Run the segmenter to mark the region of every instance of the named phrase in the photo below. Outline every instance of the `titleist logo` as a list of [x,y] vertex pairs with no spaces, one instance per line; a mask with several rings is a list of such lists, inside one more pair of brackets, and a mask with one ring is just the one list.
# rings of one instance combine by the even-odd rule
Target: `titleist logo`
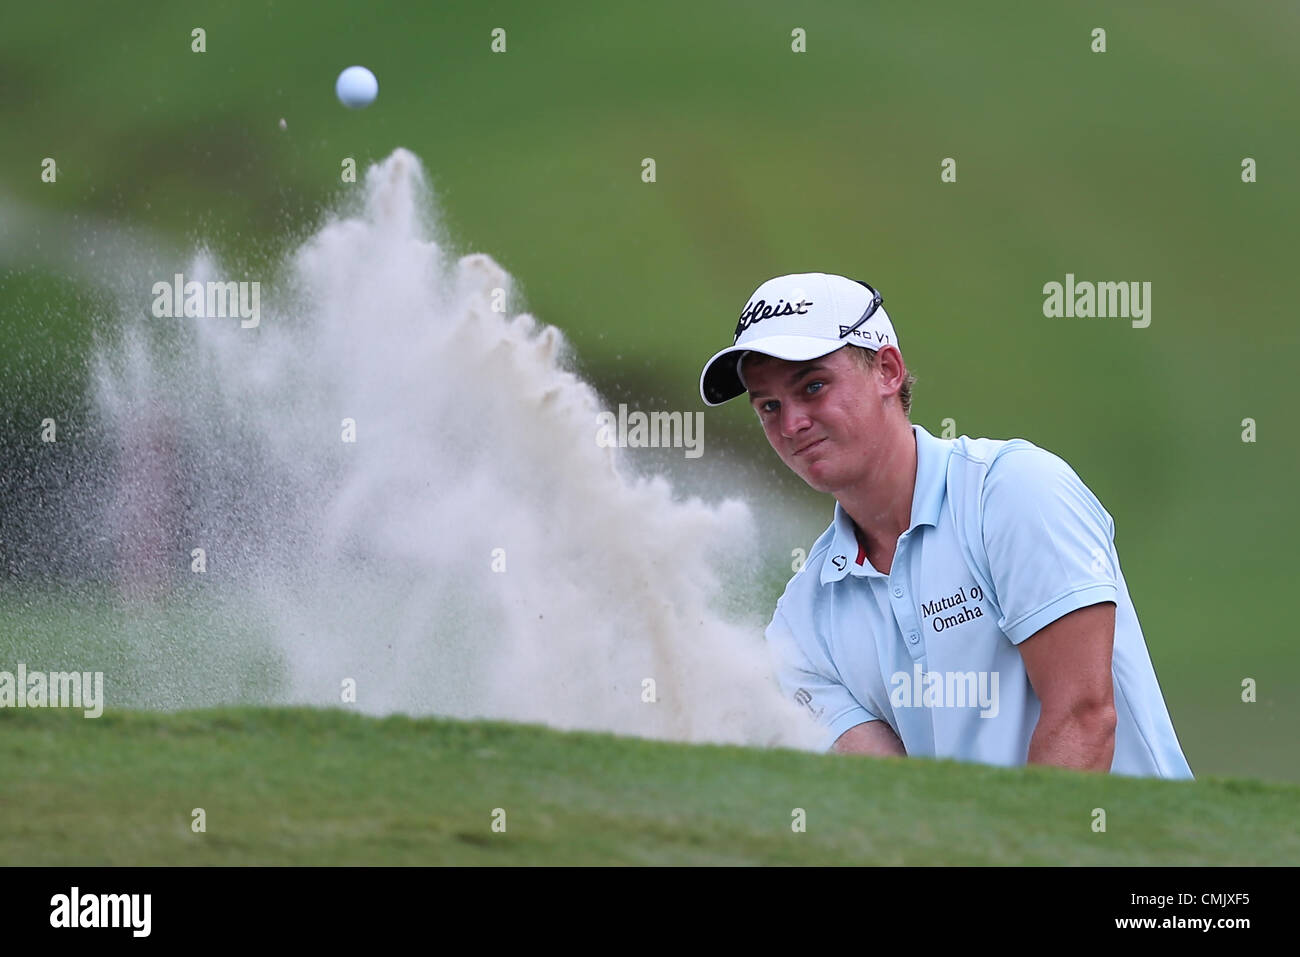
[[764,299],[749,303],[741,313],[734,333],[733,346],[744,330],[764,319],[776,316],[803,315],[807,313],[807,307],[812,305],[813,301],[801,299],[798,303],[785,303],[780,298],[774,306],[768,305]]

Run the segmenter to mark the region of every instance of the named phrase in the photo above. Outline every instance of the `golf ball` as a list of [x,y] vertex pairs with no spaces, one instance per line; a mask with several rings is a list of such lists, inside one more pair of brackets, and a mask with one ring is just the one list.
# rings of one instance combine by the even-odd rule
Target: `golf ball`
[[336,94],[341,103],[347,107],[357,109],[367,106],[374,101],[378,92],[378,83],[374,74],[368,69],[362,66],[350,66],[341,72],[336,82]]

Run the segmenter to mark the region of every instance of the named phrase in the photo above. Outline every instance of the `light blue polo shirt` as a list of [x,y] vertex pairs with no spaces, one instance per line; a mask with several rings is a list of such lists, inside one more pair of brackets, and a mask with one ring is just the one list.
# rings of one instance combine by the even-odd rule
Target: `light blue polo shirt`
[[1112,518],[1064,460],[1024,440],[938,439],[916,424],[917,472],[909,529],[899,538],[890,574],[880,574],[866,558],[848,515],[837,502],[833,522],[815,543],[802,570],[789,581],[766,633],[782,689],[826,728],[826,747],[851,727],[870,720],[885,720],[898,735],[908,754],[1002,765],[1025,765],[1040,706],[1016,646],[1048,624],[1081,607],[1108,601],[1117,604],[1112,671],[1117,722],[1112,773],[1171,778],[1193,777],[1176,737],[1119,564]]

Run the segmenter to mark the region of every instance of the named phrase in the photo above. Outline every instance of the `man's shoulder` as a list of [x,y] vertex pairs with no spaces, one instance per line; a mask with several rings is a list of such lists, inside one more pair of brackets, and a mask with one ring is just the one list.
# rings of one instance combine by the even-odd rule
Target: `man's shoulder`
[[987,530],[989,522],[1016,521],[1028,518],[1038,521],[1049,515],[1062,520],[1073,514],[1113,529],[1113,520],[1091,489],[1064,458],[1025,439],[993,440],[963,438],[956,442],[949,474],[949,488],[964,512],[979,523],[977,527]]
[[1069,464],[1058,455],[1023,438],[1001,439],[973,438],[963,436],[954,440],[948,470],[949,489],[966,487],[980,502],[991,488],[1000,487],[1014,495],[1013,490],[1052,486],[1063,480],[1079,481],[1077,475]]
[[[995,463],[1015,452],[1029,453],[1031,458],[1039,456],[1055,456],[1026,439],[1021,438],[995,439],[981,437],[975,438],[964,435],[953,440],[950,467],[954,459],[959,466],[971,467],[986,471],[992,468]],[[1023,456],[1012,456],[1017,460]]]

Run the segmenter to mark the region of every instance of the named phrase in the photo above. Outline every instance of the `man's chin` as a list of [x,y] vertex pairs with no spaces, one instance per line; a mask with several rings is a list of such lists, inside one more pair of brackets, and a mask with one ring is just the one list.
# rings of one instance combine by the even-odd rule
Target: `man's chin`
[[809,487],[820,493],[831,493],[839,485],[829,475],[829,474],[815,465],[811,468],[806,468],[796,471]]

